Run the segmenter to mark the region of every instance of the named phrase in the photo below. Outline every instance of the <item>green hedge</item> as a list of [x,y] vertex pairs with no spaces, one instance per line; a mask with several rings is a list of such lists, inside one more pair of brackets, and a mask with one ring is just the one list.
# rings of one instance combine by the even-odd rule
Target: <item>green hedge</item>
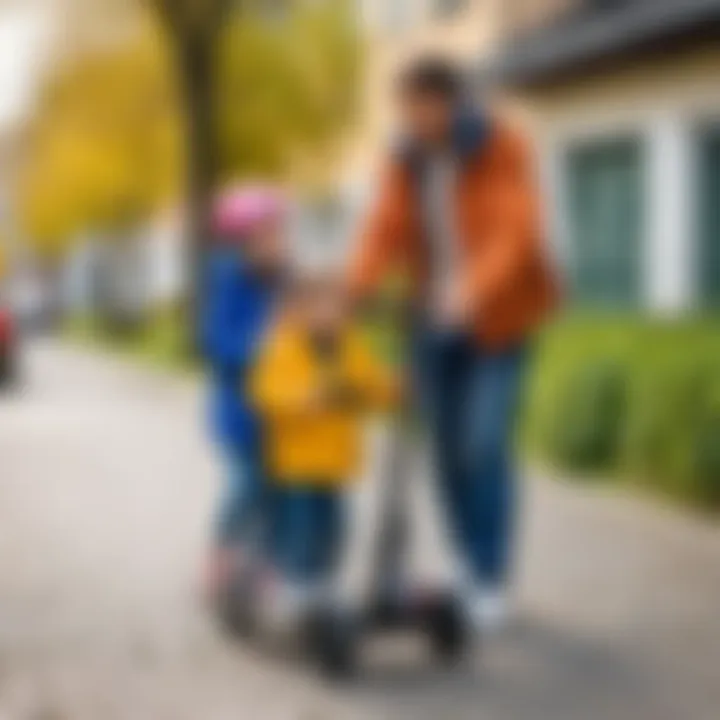
[[585,478],[614,477],[640,482],[687,502],[720,512],[720,319],[699,319],[669,322],[587,315],[564,319],[545,333],[539,344],[537,362],[528,395],[524,434],[529,451],[566,471]]
[[[664,322],[632,317],[613,317],[586,314],[569,317],[555,324],[540,337],[525,410],[522,438],[529,453],[578,478],[593,480],[612,478],[642,484],[690,504],[720,513],[720,318]],[[134,333],[117,335],[96,322],[80,318],[69,324],[68,331],[73,337],[106,345],[162,365],[192,367],[177,308],[165,308]],[[397,359],[401,345],[392,323],[370,323],[374,340],[384,355]]]
[[142,322],[122,326],[99,317],[89,315],[72,317],[65,324],[64,331],[67,336],[77,341],[104,346],[116,352],[133,356],[159,366],[177,369],[192,369],[197,365],[189,351],[190,345],[187,334],[187,328],[180,308],[170,306],[157,308]]

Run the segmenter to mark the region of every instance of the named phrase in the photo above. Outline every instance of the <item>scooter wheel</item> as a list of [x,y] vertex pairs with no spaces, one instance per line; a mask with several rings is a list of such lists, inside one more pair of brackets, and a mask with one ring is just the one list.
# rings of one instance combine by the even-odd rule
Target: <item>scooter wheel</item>
[[247,640],[255,633],[255,618],[253,610],[254,601],[252,589],[247,582],[236,581],[228,589],[219,600],[216,609],[219,621],[223,629],[233,638],[240,640]]
[[453,664],[461,660],[467,652],[469,645],[469,634],[465,616],[459,603],[455,598],[448,597],[439,599],[428,608],[427,623],[427,629],[432,651],[439,660],[447,664]]
[[318,613],[308,620],[307,635],[309,650],[314,659],[323,678],[333,683],[342,683],[351,680],[355,675],[357,668],[357,637],[354,624],[350,618],[341,613],[328,611]]

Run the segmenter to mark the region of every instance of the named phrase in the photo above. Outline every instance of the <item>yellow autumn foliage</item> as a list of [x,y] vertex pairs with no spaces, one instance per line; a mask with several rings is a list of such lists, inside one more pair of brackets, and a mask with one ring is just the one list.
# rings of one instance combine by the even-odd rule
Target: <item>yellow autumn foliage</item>
[[[24,234],[42,254],[61,255],[80,230],[116,229],[141,222],[157,210],[180,197],[184,180],[184,127],[171,39],[166,27],[148,17],[136,33],[104,48],[76,54],[52,73],[41,97],[29,133],[29,148],[18,183],[19,217]],[[220,180],[251,174],[287,176],[299,168],[323,165],[352,111],[358,65],[358,51],[349,1],[337,0],[326,3],[293,3],[281,19],[239,9],[229,19],[218,50],[217,140]]]

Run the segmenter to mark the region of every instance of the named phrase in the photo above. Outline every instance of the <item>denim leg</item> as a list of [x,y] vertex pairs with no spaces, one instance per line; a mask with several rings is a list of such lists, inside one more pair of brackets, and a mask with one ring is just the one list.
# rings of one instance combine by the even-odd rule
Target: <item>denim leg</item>
[[468,524],[469,517],[465,507],[467,490],[466,472],[462,462],[463,410],[474,360],[468,341],[461,337],[449,337],[428,333],[418,342],[417,365],[418,390],[429,425],[431,447],[440,500],[445,510],[447,530],[458,553],[464,556],[468,554],[472,529]]
[[226,485],[221,501],[216,523],[216,541],[223,546],[243,544],[251,541],[259,523],[263,501],[263,495],[266,485],[261,461],[257,453],[244,448],[231,448],[227,453],[227,476]]
[[329,490],[318,492],[316,498],[316,529],[315,533],[316,547],[314,570],[318,580],[329,578],[334,575],[342,558],[344,546],[346,518],[344,512],[342,491]]
[[284,551],[284,531],[282,499],[282,490],[276,486],[272,479],[268,477],[263,491],[260,512],[262,521],[260,524],[259,545],[265,559],[271,563],[277,565]]
[[297,581],[305,576],[305,571],[307,551],[307,532],[310,525],[308,495],[306,491],[281,488],[275,493],[275,564],[285,578],[292,581]]
[[467,472],[467,491],[464,506],[468,531],[468,560],[478,579],[491,584],[498,584],[506,580],[509,570],[516,499],[516,483],[514,463],[514,442],[524,375],[527,364],[527,350],[524,346],[498,353],[481,352],[477,355],[469,384],[466,388],[467,403],[464,410],[462,460]]
[[281,539],[277,561],[283,575],[292,582],[315,582],[323,579],[334,570],[340,554],[343,532],[342,501],[340,494],[334,491],[307,489],[284,489],[278,491],[275,500],[278,521],[280,525],[278,532]]

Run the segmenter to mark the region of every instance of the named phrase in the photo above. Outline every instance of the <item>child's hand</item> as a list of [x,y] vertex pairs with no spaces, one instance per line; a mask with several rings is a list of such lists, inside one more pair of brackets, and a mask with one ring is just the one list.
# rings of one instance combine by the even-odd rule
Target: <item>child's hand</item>
[[331,402],[334,407],[345,409],[351,409],[362,408],[365,403],[364,395],[361,390],[349,382],[336,382],[330,390],[331,394]]
[[346,383],[334,379],[326,378],[311,389],[308,395],[306,404],[308,412],[315,412],[332,408],[336,408],[340,405],[344,405],[348,398],[352,393],[352,388]]
[[390,387],[390,396],[393,405],[402,405],[407,401],[409,394],[409,389],[407,379],[400,375],[396,375],[390,382],[389,389]]
[[327,383],[323,383],[314,387],[309,391],[304,404],[305,412],[312,413],[327,409],[331,405],[332,395],[330,386]]
[[348,381],[337,378],[326,380],[312,391],[308,404],[309,408],[316,411],[320,409],[336,409],[351,410],[363,407],[366,399],[361,389],[357,387]]

